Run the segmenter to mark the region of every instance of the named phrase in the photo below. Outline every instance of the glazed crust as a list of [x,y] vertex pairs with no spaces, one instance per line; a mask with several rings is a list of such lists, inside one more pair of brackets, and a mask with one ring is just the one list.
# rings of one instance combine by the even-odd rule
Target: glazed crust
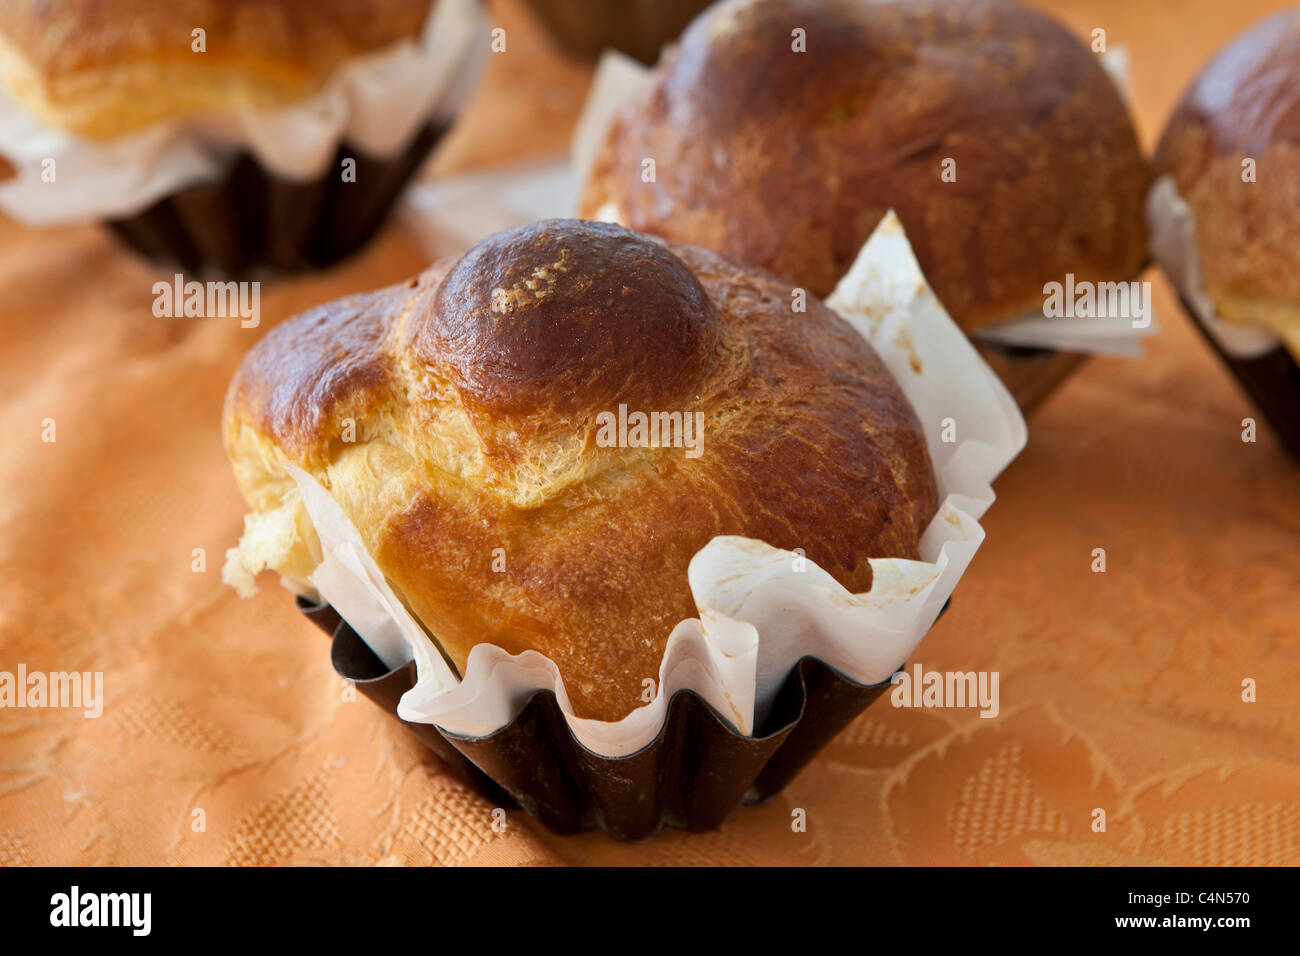
[[[344,60],[419,35],[432,4],[429,0],[282,0],[272,3],[261,0],[8,0],[0,6],[0,87],[43,123],[92,138],[112,138],[164,119],[189,115],[278,108],[315,92]],[[192,51],[192,30],[206,30],[206,52]]]
[[[329,488],[396,589],[462,673],[471,647],[489,641],[513,653],[536,649],[556,662],[578,716],[614,720],[640,705],[644,678],[656,678],[671,628],[697,613],[686,581],[689,559],[716,534],[742,535],[805,553],[853,593],[870,590],[870,557],[917,557],[919,539],[937,509],[937,489],[922,430],[897,384],[860,334],[818,301],[792,323],[786,287],[710,252],[656,241],[604,224],[555,219],[499,233],[452,265],[436,266],[409,284],[325,305],[276,328],[250,353],[232,381],[223,418],[226,445],[246,497],[256,512],[291,494],[281,468],[285,460],[304,468]],[[631,411],[703,413],[705,438],[698,458],[679,447],[603,447],[596,417],[622,403]],[[348,418],[358,423],[356,443],[340,441]]]
[[[1221,318],[1245,324],[1270,326],[1288,338],[1293,351],[1300,356],[1300,271],[1296,267],[1297,238],[1300,234],[1300,11],[1290,10],[1273,15],[1231,41],[1196,77],[1175,109],[1163,133],[1155,155],[1156,173],[1174,177],[1179,193],[1195,213],[1197,248],[1204,282]],[[1243,160],[1255,159],[1256,182],[1243,182]]]
[[[856,0],[739,0],[714,6],[699,17],[656,71],[643,97],[627,107],[613,123],[583,192],[582,215],[613,216],[631,228],[722,251],[823,296],[831,291],[888,208],[897,210],[931,286],[959,324],[967,331],[1041,308],[1044,284],[1072,272],[1080,279],[1127,279],[1138,273],[1146,259],[1142,203],[1148,175],[1124,103],[1094,54],[1054,21],[1035,11],[1002,0],[901,0],[867,3]],[[805,30],[807,53],[792,52],[792,30]],[[956,182],[940,180],[944,159],[956,160]],[[642,182],[642,162],[655,159],[656,181]]]

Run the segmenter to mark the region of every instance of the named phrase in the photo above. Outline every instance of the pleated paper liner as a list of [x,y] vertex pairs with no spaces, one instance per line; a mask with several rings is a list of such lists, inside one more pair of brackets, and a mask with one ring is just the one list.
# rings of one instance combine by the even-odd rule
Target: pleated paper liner
[[1224,350],[1216,338],[1206,329],[1188,300],[1180,295],[1181,305],[1201,334],[1236,378],[1277,435],[1285,449],[1296,461],[1300,463],[1300,367],[1287,349],[1280,343],[1267,354],[1252,358],[1235,357]]
[[[983,341],[973,336],[972,341],[980,355],[1007,387],[1023,413],[1027,415],[1043,403],[1090,356],[1084,353],[1047,348],[1011,345]],[[1129,281],[1137,281],[1153,261],[1148,254]]]
[[[598,827],[617,841],[642,841],[668,827],[700,832],[718,827],[736,807],[759,803],[779,793],[828,742],[891,686],[889,682],[867,686],[856,682],[808,655],[797,663],[779,690],[765,723],[753,737],[738,734],[695,692],[683,689],[672,696],[663,728],[653,742],[627,757],[606,757],[590,751],[573,737],[552,690],[537,690],[508,725],[483,737],[459,736],[431,725],[402,722],[458,776],[502,807],[519,806],[553,831],[567,834]],[[311,605],[299,599],[299,609],[332,638],[332,662],[337,673],[395,719],[398,699],[415,684],[415,662],[390,671],[329,605]]]
[[[125,243],[151,260],[172,264],[187,272],[236,278],[304,272],[326,267],[357,251],[379,230],[403,189],[448,127],[444,122],[424,126],[404,151],[388,159],[372,158],[344,143],[317,179],[298,181],[280,179],[268,173],[249,153],[239,154],[219,181],[183,189],[128,218],[107,223]],[[342,162],[346,157],[356,160],[355,182],[342,181]]]

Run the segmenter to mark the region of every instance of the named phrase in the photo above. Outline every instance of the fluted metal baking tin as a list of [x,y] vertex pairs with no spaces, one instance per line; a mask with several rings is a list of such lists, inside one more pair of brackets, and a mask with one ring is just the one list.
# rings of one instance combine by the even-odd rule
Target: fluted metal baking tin
[[[402,190],[445,131],[446,124],[424,126],[405,150],[390,158],[371,158],[344,143],[319,178],[298,182],[270,176],[249,154],[240,155],[217,182],[187,187],[126,218],[110,221],[109,226],[126,244],[152,260],[174,264],[187,272],[237,278],[302,272],[326,267],[360,249],[380,228]],[[341,174],[343,158],[355,159],[355,180],[343,181]]]
[[[402,722],[457,775],[503,806],[518,805],[555,832],[570,833],[597,827],[621,842],[647,840],[666,826],[695,831],[717,828],[736,807],[760,802],[780,792],[821,749],[890,686],[888,682],[869,686],[856,683],[813,657],[801,658],[781,687],[764,725],[754,737],[737,734],[698,694],[683,689],[672,696],[664,726],[654,741],[630,756],[607,757],[592,752],[575,739],[551,690],[540,690],[531,695],[512,721],[496,732],[480,737],[459,736],[432,725]],[[298,602],[304,613],[332,638],[332,662],[336,672],[396,719],[397,700],[416,682],[414,662],[390,671],[329,605],[311,606]]]
[[1206,329],[1186,298],[1180,297],[1180,301],[1196,327],[1236,378],[1271,426],[1290,455],[1300,462],[1300,367],[1287,349],[1281,344],[1265,355],[1246,359],[1235,357],[1227,353]]

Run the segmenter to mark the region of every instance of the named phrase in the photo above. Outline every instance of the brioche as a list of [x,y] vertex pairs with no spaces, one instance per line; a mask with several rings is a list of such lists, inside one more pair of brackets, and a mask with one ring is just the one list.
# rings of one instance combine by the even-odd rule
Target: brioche
[[[112,0],[8,0],[0,5],[0,88],[38,119],[50,126],[99,140],[119,136],[164,119],[197,114],[276,109],[315,92],[342,61],[419,35],[432,4],[430,0],[277,0]],[[192,30],[204,29],[204,51],[194,51]]]
[[[1195,78],[1175,109],[1159,141],[1154,161],[1157,175],[1172,175],[1179,193],[1195,214],[1197,251],[1204,284],[1220,319],[1237,324],[1267,327],[1283,338],[1293,356],[1300,360],[1300,272],[1295,266],[1297,243],[1300,239],[1300,10],[1288,10],[1269,17],[1230,42]],[[1253,177],[1242,166],[1247,160],[1253,160]]]
[[[1042,309],[1044,284],[1072,272],[1080,281],[1134,278],[1146,260],[1142,205],[1148,174],[1120,93],[1092,52],[1047,15],[1001,0],[736,0],[711,7],[696,20],[655,71],[646,88],[613,122],[583,189],[581,215],[616,220],[636,230],[718,250],[822,296],[829,294],[887,209],[898,212],[928,280],[952,316],[966,332]],[[941,179],[948,158],[956,181]],[[645,176],[647,159],[654,160],[653,182]]]
[[[642,703],[643,681],[655,678],[671,628],[696,614],[687,581],[688,561],[716,534],[742,535],[803,552],[854,593],[871,589],[870,557],[917,558],[919,538],[938,508],[936,484],[923,433],[903,393],[869,345],[853,328],[816,299],[792,322],[788,289],[771,278],[706,250],[652,240],[611,224],[552,219],[502,232],[403,285],[323,305],[276,328],[249,353],[230,385],[224,412],[224,442],[251,512],[241,544],[229,556],[225,579],[247,590],[256,572],[270,566],[302,589],[320,551],[285,464],[301,467],[330,490],[397,593],[462,674],[471,647],[489,641],[512,653],[535,650],[555,661],[578,716],[617,720]],[[622,406],[626,414],[681,413],[704,422],[699,448],[603,441],[601,431]]]

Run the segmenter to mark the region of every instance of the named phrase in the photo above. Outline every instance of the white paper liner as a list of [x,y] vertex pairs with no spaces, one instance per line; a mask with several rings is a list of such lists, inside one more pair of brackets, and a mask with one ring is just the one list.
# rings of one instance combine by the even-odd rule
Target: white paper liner
[[[995,344],[1097,355],[1136,357],[1142,354],[1141,339],[1159,332],[1151,310],[1138,326],[1130,318],[1048,318],[1039,310],[983,328],[972,334],[979,340]],[[602,54],[571,143],[572,165],[584,181],[610,125],[622,106],[635,97],[649,78],[651,69],[612,49]],[[1103,66],[1124,96],[1129,88],[1127,51],[1120,46],[1100,56]],[[598,211],[597,218],[618,223],[621,215],[616,206],[610,204]]]
[[1110,47],[1099,55],[1100,62],[1126,102],[1131,103],[1133,99],[1133,93],[1131,77],[1131,57],[1129,49],[1124,45],[1118,44]]
[[[471,93],[489,48],[487,26],[474,0],[438,0],[418,37],[343,63],[318,93],[281,110],[244,112],[163,121],[126,136],[107,141],[92,140],[41,124],[0,89],[0,142],[17,175],[0,185],[0,209],[25,224],[39,226],[131,215],[181,188],[219,179],[233,154],[247,149],[267,171],[287,180],[305,180],[321,175],[343,141],[369,156],[386,159],[402,150],[427,121],[449,121]],[[42,163],[51,157],[56,163],[56,182],[41,182]]]
[[1159,328],[1155,322],[1153,308],[1148,301],[1143,319],[1101,316],[1083,318],[1047,317],[1038,312],[982,328],[971,334],[974,339],[989,344],[1027,348],[1036,348],[1098,356],[1102,355],[1135,358],[1143,355],[1142,338],[1159,333]]
[[1146,209],[1150,247],[1152,254],[1202,326],[1228,355],[1240,359],[1258,358],[1271,352],[1281,345],[1281,340],[1268,329],[1227,322],[1219,318],[1216,308],[1204,284],[1196,241],[1196,221],[1194,212],[1180,195],[1173,177],[1165,173],[1159,178],[1148,193]]
[[[290,469],[322,544],[323,561],[310,581],[390,668],[415,659],[419,680],[400,702],[397,712],[404,720],[435,724],[456,734],[482,736],[505,726],[534,691],[552,689],[578,741],[607,757],[631,754],[651,742],[662,727],[672,693],[689,687],[710,703],[741,733],[750,734],[762,720],[781,681],[801,656],[814,655],[862,684],[883,682],[903,663],[932,624],[984,537],[978,521],[994,498],[989,482],[1023,449],[1028,433],[1014,400],[937,301],[925,281],[897,218],[891,213],[881,223],[828,302],[876,348],[916,410],[935,468],[942,505],[920,541],[920,560],[872,559],[873,589],[853,595],[812,562],[753,539],[717,536],[692,558],[687,577],[700,617],[679,622],[669,637],[653,701],[614,723],[575,717],[555,664],[535,651],[513,656],[493,644],[479,644],[469,655],[464,681],[458,678],[385,581],[355,529],[323,487],[304,471]],[[956,442],[940,439],[949,419],[956,428]]]

